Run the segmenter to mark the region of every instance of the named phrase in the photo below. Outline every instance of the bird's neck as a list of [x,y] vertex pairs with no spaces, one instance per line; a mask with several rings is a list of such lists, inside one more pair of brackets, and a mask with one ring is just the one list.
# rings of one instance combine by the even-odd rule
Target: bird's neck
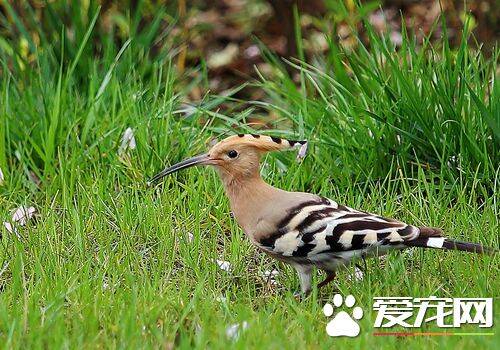
[[226,194],[229,198],[231,209],[239,225],[247,232],[253,227],[260,217],[263,204],[273,200],[273,196],[282,191],[268,184],[262,179],[258,173],[248,177],[234,177],[227,175],[221,173],[221,178],[224,185]]

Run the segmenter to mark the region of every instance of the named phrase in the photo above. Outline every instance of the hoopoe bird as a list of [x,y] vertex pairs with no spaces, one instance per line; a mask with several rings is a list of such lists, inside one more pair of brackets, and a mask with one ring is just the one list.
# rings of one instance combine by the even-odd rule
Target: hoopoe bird
[[248,134],[239,134],[227,138],[214,145],[207,153],[190,158],[165,169],[153,177],[150,183],[154,183],[169,174],[196,165],[212,165],[217,169],[225,189],[234,217],[246,235],[257,248],[274,258],[292,265],[298,273],[302,293],[306,295],[311,291],[312,270],[315,267],[326,272],[326,279],[318,284],[318,289],[330,283],[335,277],[336,271],[355,259],[382,255],[391,250],[398,250],[411,247],[433,248],[481,253],[497,251],[479,244],[457,241],[443,236],[443,231],[437,228],[413,226],[400,221],[353,209],[321,196],[302,192],[291,192],[276,188],[265,182],[260,175],[260,159],[263,154],[270,151],[290,149],[300,147],[303,154],[307,146],[307,141],[293,141],[269,136]]

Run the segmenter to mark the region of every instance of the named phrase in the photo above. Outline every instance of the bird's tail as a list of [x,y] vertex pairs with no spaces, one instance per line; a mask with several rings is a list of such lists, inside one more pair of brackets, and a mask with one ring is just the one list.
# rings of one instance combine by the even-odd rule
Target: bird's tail
[[419,237],[413,240],[405,242],[406,245],[410,247],[415,247],[432,248],[450,250],[455,250],[468,252],[482,254],[494,254],[498,252],[498,249],[490,247],[486,247],[480,244],[460,241],[441,236],[442,232],[441,230],[427,227],[422,227]]

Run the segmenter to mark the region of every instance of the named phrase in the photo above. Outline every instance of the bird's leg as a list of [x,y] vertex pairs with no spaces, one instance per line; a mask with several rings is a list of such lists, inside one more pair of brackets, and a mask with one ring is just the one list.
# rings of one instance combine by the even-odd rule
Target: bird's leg
[[311,291],[312,268],[310,266],[304,265],[294,264],[294,268],[295,268],[298,274],[300,282],[301,288],[301,293],[305,296],[307,296]]
[[335,278],[336,274],[334,271],[326,271],[327,276],[326,277],[322,282],[317,285],[318,290],[323,287],[327,285],[329,283]]
[[366,257],[364,253],[362,256],[361,254],[362,261],[363,259],[363,264],[364,268],[362,269],[358,264],[357,266],[362,272],[363,270],[363,272],[368,270],[367,267]]
[[359,264],[358,263],[354,264],[355,267],[359,269],[359,270],[363,272],[366,271],[367,271],[367,266],[366,257],[363,253],[361,256],[361,258],[363,261],[363,267]]
[[365,267],[363,267],[359,264],[358,264],[353,265],[361,271],[364,272],[366,269],[366,261],[365,263]]

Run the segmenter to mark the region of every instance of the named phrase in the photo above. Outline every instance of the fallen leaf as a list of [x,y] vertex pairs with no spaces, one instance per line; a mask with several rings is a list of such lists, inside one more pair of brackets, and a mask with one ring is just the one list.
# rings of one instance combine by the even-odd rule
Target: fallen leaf
[[251,59],[257,58],[260,54],[260,50],[258,46],[256,45],[252,45],[243,51],[246,58]]
[[207,63],[208,67],[212,69],[217,69],[229,65],[237,56],[239,52],[239,45],[232,43],[230,43],[222,50],[214,53],[208,58]]
[[121,144],[118,150],[118,154],[121,156],[123,154],[128,150],[132,150],[136,148],[136,143],[134,135],[134,132],[132,128],[128,127],[125,131],[122,136]]
[[271,270],[267,270],[262,273],[262,277],[269,283],[272,285],[277,285],[276,276],[280,275],[279,274],[279,271],[275,269]]
[[[13,233],[14,234],[20,239],[21,239],[21,237],[16,227],[16,226],[9,222],[3,222],[3,224],[6,229],[9,233]],[[0,237],[1,239],[1,234]]]
[[102,285],[102,289],[104,290],[108,290],[110,286],[107,279],[105,278],[103,281]]
[[12,217],[12,221],[19,224],[21,226],[22,226],[26,225],[27,221],[31,219],[36,212],[36,209],[33,207],[31,207],[22,206],[17,208],[14,212]]
[[197,335],[201,335],[203,331],[203,330],[202,326],[198,323],[196,323],[195,330],[195,334]]
[[227,272],[231,272],[231,264],[229,262],[221,260],[216,260],[216,262],[220,269]]
[[413,256],[415,253],[416,249],[414,248],[409,248],[404,250],[403,251],[403,255],[407,257],[413,257]]
[[357,267],[355,267],[355,269],[354,276],[355,280],[360,281],[364,279],[364,272],[360,269]]
[[299,161],[305,158],[307,152],[308,144],[309,143],[305,142],[300,146],[297,156],[297,161]]
[[181,103],[180,109],[174,111],[173,113],[176,114],[183,114],[186,118],[191,116],[197,112],[198,110],[198,108],[196,106],[185,103],[183,103],[182,105]]
[[326,37],[325,34],[320,32],[314,31],[311,35],[308,42],[310,47],[309,48],[311,51],[319,53],[328,50],[329,45]]
[[239,323],[233,324],[231,325],[226,328],[226,335],[229,339],[236,340],[239,338],[241,331],[245,331],[248,327],[248,322],[246,321],[241,322],[243,323]]
[[355,274],[347,276],[347,280],[350,281],[362,281],[364,278],[364,273],[360,268],[356,267],[355,266],[354,273]]
[[386,30],[387,24],[386,18],[384,12],[380,10],[377,11],[369,15],[369,21],[372,26],[380,33]]
[[218,296],[216,299],[217,302],[225,303],[227,300],[227,298],[223,296]]
[[14,233],[20,239],[20,235],[18,231],[16,226],[25,226],[27,223],[33,216],[36,212],[36,208],[32,207],[21,206],[14,210],[12,215],[11,222],[3,222],[4,228],[10,233]]
[[403,40],[402,35],[401,33],[396,31],[392,31],[390,34],[390,39],[392,43],[396,46],[401,46]]
[[6,229],[9,233],[11,233],[15,232],[15,229],[13,225],[9,222],[3,222],[3,224]]

